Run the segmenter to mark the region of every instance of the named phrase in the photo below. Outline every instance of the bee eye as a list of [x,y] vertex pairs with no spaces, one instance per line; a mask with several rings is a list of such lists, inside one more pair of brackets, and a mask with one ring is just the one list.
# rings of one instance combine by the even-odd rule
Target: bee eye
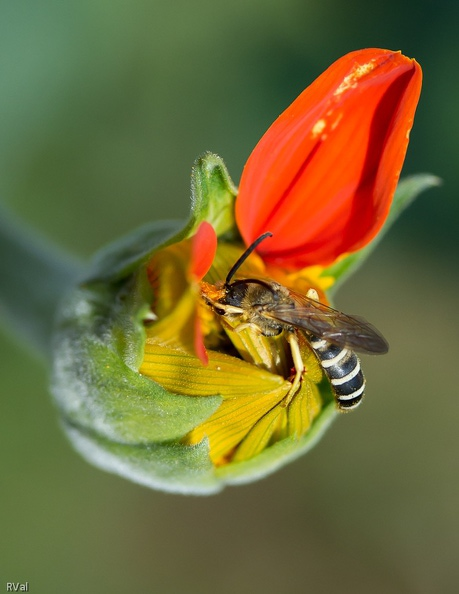
[[226,310],[217,306],[214,306],[214,310],[217,315],[219,315],[224,316],[226,312],[224,311]]
[[247,284],[244,282],[237,282],[228,286],[226,290],[226,297],[225,302],[231,305],[239,306],[244,298],[247,291]]

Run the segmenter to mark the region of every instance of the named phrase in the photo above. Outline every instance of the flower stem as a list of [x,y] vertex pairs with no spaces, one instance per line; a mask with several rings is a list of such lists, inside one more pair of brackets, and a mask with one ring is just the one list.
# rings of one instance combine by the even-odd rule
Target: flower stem
[[59,302],[66,291],[74,284],[80,273],[82,266],[74,257],[38,236],[36,232],[11,214],[4,207],[0,207],[0,317],[14,336],[23,340],[28,347],[43,358],[49,355],[54,316]]

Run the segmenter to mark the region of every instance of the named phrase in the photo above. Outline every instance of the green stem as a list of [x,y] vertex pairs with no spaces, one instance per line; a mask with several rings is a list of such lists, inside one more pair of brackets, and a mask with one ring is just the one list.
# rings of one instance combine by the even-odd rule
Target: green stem
[[50,350],[51,337],[55,313],[61,299],[65,293],[76,281],[82,268],[81,263],[58,247],[48,243],[33,230],[7,212],[4,207],[0,207],[0,315],[15,337],[19,337],[43,357],[47,357]]

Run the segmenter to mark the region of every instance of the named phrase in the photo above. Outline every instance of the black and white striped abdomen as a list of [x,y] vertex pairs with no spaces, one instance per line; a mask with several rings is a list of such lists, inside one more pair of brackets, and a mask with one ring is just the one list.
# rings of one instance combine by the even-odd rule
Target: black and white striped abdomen
[[365,386],[365,379],[360,367],[360,362],[356,354],[351,350],[337,346],[314,336],[310,336],[310,344],[322,366],[324,372],[329,380],[336,400],[340,410],[347,411],[357,407],[360,403],[363,397]]

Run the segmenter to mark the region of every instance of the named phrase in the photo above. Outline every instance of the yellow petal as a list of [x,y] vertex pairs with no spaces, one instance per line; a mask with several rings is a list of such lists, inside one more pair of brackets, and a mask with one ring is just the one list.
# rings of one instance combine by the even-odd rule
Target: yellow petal
[[301,389],[294,397],[288,408],[288,434],[298,438],[308,431],[314,419],[320,411],[322,403],[319,391],[316,385],[309,381],[305,380],[302,384]]
[[189,280],[187,276],[187,271],[190,255],[190,243],[187,239],[159,251],[155,254],[148,266],[148,276],[154,292],[154,310],[159,319],[161,319],[173,312],[177,304],[189,286]]
[[207,437],[209,441],[211,459],[217,464],[221,463],[227,455],[231,454],[233,450],[244,438],[259,419],[281,402],[288,390],[290,384],[285,381],[285,385],[267,394],[246,396],[225,400],[214,414],[206,421],[190,433],[187,439],[187,443],[194,444],[200,442],[203,438]]
[[258,454],[267,446],[278,426],[279,418],[285,410],[280,404],[263,416],[252,428],[236,451],[232,461],[240,461],[248,459]]
[[285,396],[291,384],[282,377],[260,369],[235,357],[209,350],[209,363],[205,367],[197,357],[183,351],[161,345],[149,339],[146,343],[144,359],[139,372],[155,381],[171,392],[191,396],[201,396],[220,395],[225,399],[243,396],[253,400],[276,391]]
[[299,438],[308,431],[314,419],[321,409],[321,399],[317,386],[306,379],[302,384],[300,389],[286,409],[280,404],[270,410],[258,420],[237,448],[233,457],[232,461],[241,461],[249,459],[258,454],[271,443],[289,436]]

